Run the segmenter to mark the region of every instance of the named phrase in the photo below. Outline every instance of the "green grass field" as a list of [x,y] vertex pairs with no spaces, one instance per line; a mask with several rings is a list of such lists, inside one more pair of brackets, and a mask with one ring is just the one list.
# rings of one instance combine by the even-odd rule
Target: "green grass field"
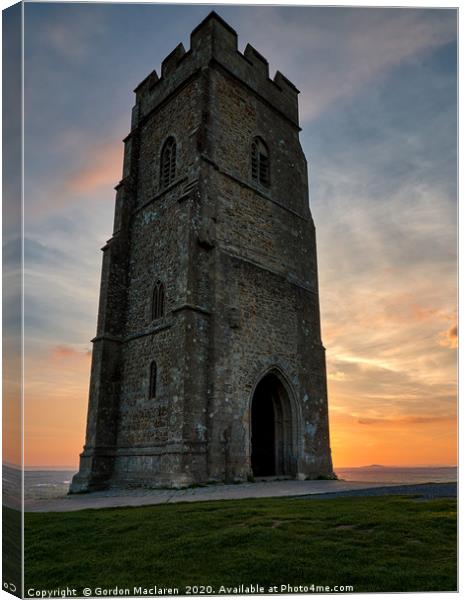
[[[21,537],[22,525],[21,512],[4,506],[2,508],[2,549],[3,581],[4,589],[15,590],[19,592],[21,589],[21,570],[22,558]],[[8,589],[4,586],[8,584]]]
[[67,513],[25,514],[26,588],[47,589],[69,586],[81,590],[85,587],[119,588],[148,587],[177,587],[183,594],[186,585],[210,585],[217,592],[220,587],[254,583],[266,586],[295,585],[353,586],[355,592],[456,590],[456,501],[452,499],[425,501],[402,497],[358,497],[326,500],[280,499],[261,499],[173,504],[148,507],[92,510]]

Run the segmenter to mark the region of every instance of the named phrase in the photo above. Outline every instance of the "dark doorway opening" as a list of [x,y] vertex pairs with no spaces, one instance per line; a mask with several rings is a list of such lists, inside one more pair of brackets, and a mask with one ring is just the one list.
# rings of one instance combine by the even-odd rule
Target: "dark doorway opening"
[[263,377],[256,387],[253,397],[251,407],[251,467],[254,477],[285,476],[294,476],[297,471],[297,447],[295,418],[292,414],[292,408],[288,389],[283,383],[277,372],[272,371]]
[[251,424],[252,432],[252,448],[251,459],[253,476],[272,476],[276,474],[275,465],[275,456],[276,452],[275,443],[275,415],[272,382],[269,377],[265,377],[258,385],[253,396]]

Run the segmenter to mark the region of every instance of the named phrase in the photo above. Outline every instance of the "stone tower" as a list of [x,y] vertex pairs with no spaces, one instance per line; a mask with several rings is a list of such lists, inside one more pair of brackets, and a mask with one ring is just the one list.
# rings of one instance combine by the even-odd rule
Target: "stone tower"
[[160,78],[154,71],[136,87],[131,130],[126,138],[122,179],[117,187],[113,236],[104,247],[97,334],[94,338],[86,442],[70,492],[122,486],[180,486],[209,481],[242,481],[253,476],[285,476],[305,479],[332,475],[324,350],[321,343],[315,233],[308,200],[307,164],[299,140],[298,89],[279,72],[270,80],[267,60],[248,44],[243,54],[237,50],[237,33],[214,12],[192,31],[189,51],[180,44],[162,62]]

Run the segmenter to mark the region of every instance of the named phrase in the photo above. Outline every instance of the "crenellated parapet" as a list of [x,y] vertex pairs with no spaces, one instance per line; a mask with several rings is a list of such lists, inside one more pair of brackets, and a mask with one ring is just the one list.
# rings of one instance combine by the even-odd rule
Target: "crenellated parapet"
[[248,44],[242,54],[238,49],[238,38],[235,30],[213,11],[192,31],[190,38],[190,48],[187,52],[181,43],[162,61],[160,77],[155,70],[149,75],[135,88],[136,104],[133,109],[132,128],[136,127],[148,114],[169,98],[171,94],[193,77],[202,69],[211,66],[221,69],[250,89],[288,119],[298,126],[298,89],[283,75],[278,70],[272,80],[269,76],[269,63],[252,45]]

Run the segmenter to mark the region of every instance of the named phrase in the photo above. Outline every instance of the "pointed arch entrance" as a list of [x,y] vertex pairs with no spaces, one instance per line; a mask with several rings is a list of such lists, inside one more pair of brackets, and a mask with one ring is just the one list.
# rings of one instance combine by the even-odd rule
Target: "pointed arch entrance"
[[296,416],[292,410],[292,404],[289,391],[276,372],[270,372],[261,379],[255,389],[251,404],[251,466],[254,477],[276,476],[281,475],[291,476],[295,475],[296,469],[297,428],[296,423]]

